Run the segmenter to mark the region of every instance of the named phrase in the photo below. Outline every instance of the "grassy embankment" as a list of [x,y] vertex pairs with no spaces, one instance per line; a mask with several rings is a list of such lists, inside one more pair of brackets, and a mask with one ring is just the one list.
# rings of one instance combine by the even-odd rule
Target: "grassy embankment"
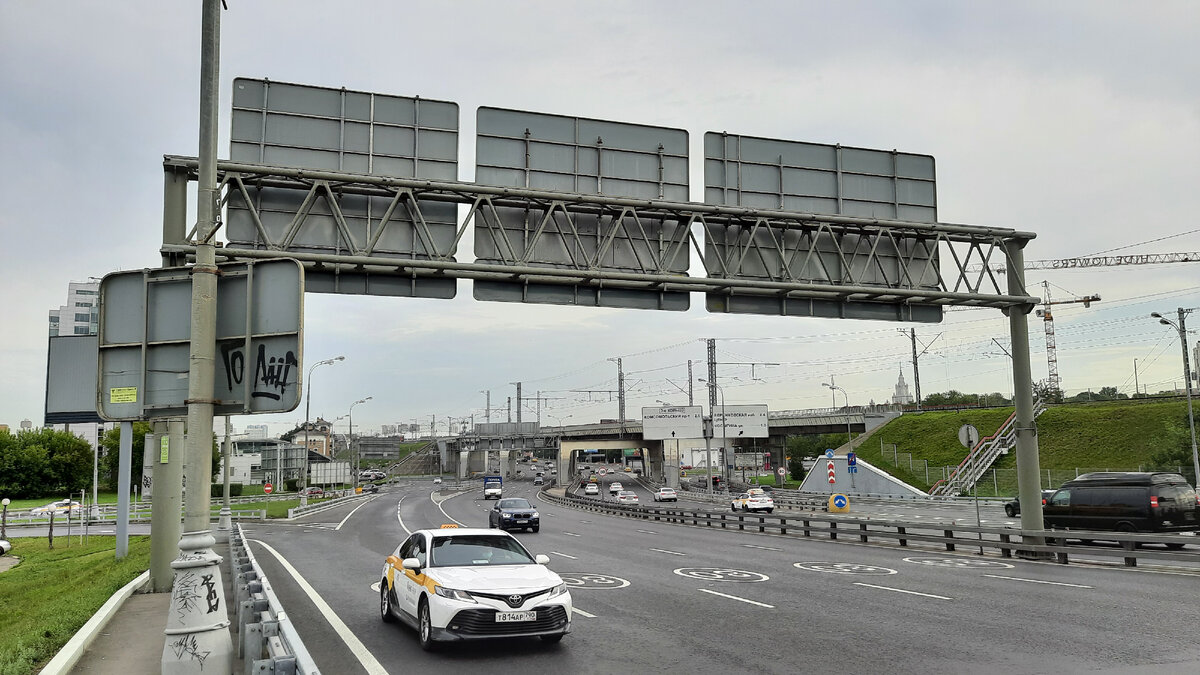
[[[1162,440],[1171,427],[1185,425],[1186,405],[1183,401],[1127,400],[1053,406],[1036,419],[1043,486],[1056,487],[1079,472],[1102,470],[1136,470],[1149,468],[1151,455],[1161,447]],[[941,466],[956,466],[968,455],[957,439],[958,429],[964,424],[974,424],[984,437],[993,434],[1012,412],[1012,408],[934,412],[903,415],[875,432],[858,450],[858,456],[921,489],[928,489],[941,475]],[[980,481],[980,495],[1013,495],[1016,490],[1016,453],[1011,452],[995,461],[996,481]],[[927,482],[922,460],[927,460],[931,471]],[[912,471],[906,456],[912,457]],[[892,458],[898,454],[898,465]]]
[[149,537],[139,536],[129,538],[129,554],[124,560],[115,561],[115,537],[90,536],[87,546],[74,542],[68,546],[67,537],[56,537],[54,550],[49,550],[47,539],[20,538],[13,552],[21,562],[0,575],[0,656],[0,675],[27,675],[38,671],[114,593],[148,568],[150,546]]

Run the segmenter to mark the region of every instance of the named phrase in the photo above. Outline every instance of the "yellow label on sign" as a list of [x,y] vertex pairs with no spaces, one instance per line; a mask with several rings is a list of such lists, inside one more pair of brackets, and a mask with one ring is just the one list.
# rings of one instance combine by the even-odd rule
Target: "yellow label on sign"
[[115,388],[110,388],[110,403],[137,403],[137,387],[117,387]]
[[160,463],[167,463],[169,454],[169,436],[163,436],[160,440]]

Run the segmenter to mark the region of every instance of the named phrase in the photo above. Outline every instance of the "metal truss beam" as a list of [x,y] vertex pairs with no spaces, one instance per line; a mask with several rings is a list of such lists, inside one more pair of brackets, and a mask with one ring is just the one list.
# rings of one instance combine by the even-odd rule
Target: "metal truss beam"
[[[300,260],[311,268],[356,270],[388,275],[586,285],[598,287],[822,299],[903,304],[982,306],[1030,310],[1040,298],[1002,291],[1002,281],[988,266],[994,259],[1009,264],[1009,244],[1021,248],[1036,235],[1010,229],[946,223],[926,223],[591,195],[270,166],[223,161],[218,164],[222,205],[235,193],[250,212],[259,240],[251,247],[224,246],[216,253],[228,259],[286,257]],[[287,231],[273,236],[263,224],[248,188],[286,188],[302,195]],[[326,252],[290,248],[318,200],[327,202],[338,250]],[[356,238],[336,204],[344,194],[387,198],[387,210],[369,223],[366,236]],[[421,212],[422,202],[465,204],[465,215],[451,236],[435,237]],[[468,228],[491,239],[498,260],[468,263],[455,260],[458,245]],[[375,251],[377,242],[403,216],[403,226],[413,229],[411,250],[403,253]],[[190,157],[166,156],[164,171],[194,179],[198,163]],[[502,225],[499,212],[516,208],[534,215],[515,241],[511,224]],[[690,239],[707,276],[695,278],[681,273]],[[195,230],[183,241],[164,241],[163,255],[191,254],[195,247]],[[565,264],[538,263],[533,251],[550,246],[564,252]],[[627,267],[605,266],[605,255],[621,247]],[[711,250],[706,257],[693,232],[693,224],[703,231]],[[584,216],[597,226],[585,233],[576,224]]]

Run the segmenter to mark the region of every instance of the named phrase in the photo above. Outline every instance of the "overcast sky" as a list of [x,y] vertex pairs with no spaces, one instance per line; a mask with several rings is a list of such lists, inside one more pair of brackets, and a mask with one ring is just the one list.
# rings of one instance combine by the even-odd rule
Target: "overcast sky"
[[[1200,251],[1200,3],[1192,2],[518,2],[330,2],[230,0],[222,18],[220,157],[228,156],[231,80],[246,77],[454,101],[460,105],[459,178],[473,180],[475,108],[493,106],[682,128],[690,132],[692,200],[702,200],[701,137],[712,131],[931,154],[936,158],[939,220],[1035,231],[1026,259]],[[831,375],[855,404],[888,400],[900,371],[912,383],[910,343],[891,322],[709,315],[699,295],[686,313],[484,303],[473,300],[469,282],[461,282],[454,301],[307,295],[304,354],[307,363],[343,354],[345,361],[315,371],[312,415],[336,420],[359,398],[373,398],[354,409],[355,429],[369,432],[387,424],[484,415],[484,390],[492,391],[493,421],[504,421],[506,400],[521,380],[527,397],[543,392],[543,423],[593,421],[618,415],[615,398],[601,392],[617,389],[614,357],[623,357],[631,419],[657,399],[686,403],[688,358],[704,378],[705,337],[718,337],[718,371],[728,403],[767,403],[773,410],[829,406]],[[197,154],[200,3],[149,1],[47,3],[0,1],[0,232],[0,423],[43,422],[48,312],[65,303],[68,282],[160,264],[163,154]],[[1200,263],[1027,273],[1032,290],[1049,280],[1054,298],[1099,294],[1101,303],[1056,307],[1058,365],[1067,393],[1113,385],[1133,394],[1135,358],[1141,384],[1152,391],[1183,386],[1178,334],[1147,316],[1200,305]],[[949,311],[941,324],[917,324],[917,335],[931,347],[921,361],[922,391],[1011,392],[1011,367],[993,338],[1008,346],[1008,323],[998,310]],[[1047,377],[1042,321],[1030,316],[1032,377]],[[266,421],[277,434],[304,419],[303,405],[293,413],[237,419],[235,426]],[[468,242],[457,259],[474,259]]]

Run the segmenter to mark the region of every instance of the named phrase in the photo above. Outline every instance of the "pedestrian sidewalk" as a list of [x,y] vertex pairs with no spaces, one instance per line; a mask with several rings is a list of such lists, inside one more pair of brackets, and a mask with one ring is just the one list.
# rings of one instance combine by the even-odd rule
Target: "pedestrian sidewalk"
[[[171,599],[171,593],[135,593],[125,600],[109,621],[97,628],[90,644],[68,672],[74,675],[122,675],[159,673],[166,639],[165,632]],[[234,597],[228,537],[222,532],[218,532],[214,551],[223,558],[220,566],[224,588],[226,610],[230,621],[230,633],[234,646],[233,673],[243,673],[242,660],[237,657],[237,608],[230,603]]]

